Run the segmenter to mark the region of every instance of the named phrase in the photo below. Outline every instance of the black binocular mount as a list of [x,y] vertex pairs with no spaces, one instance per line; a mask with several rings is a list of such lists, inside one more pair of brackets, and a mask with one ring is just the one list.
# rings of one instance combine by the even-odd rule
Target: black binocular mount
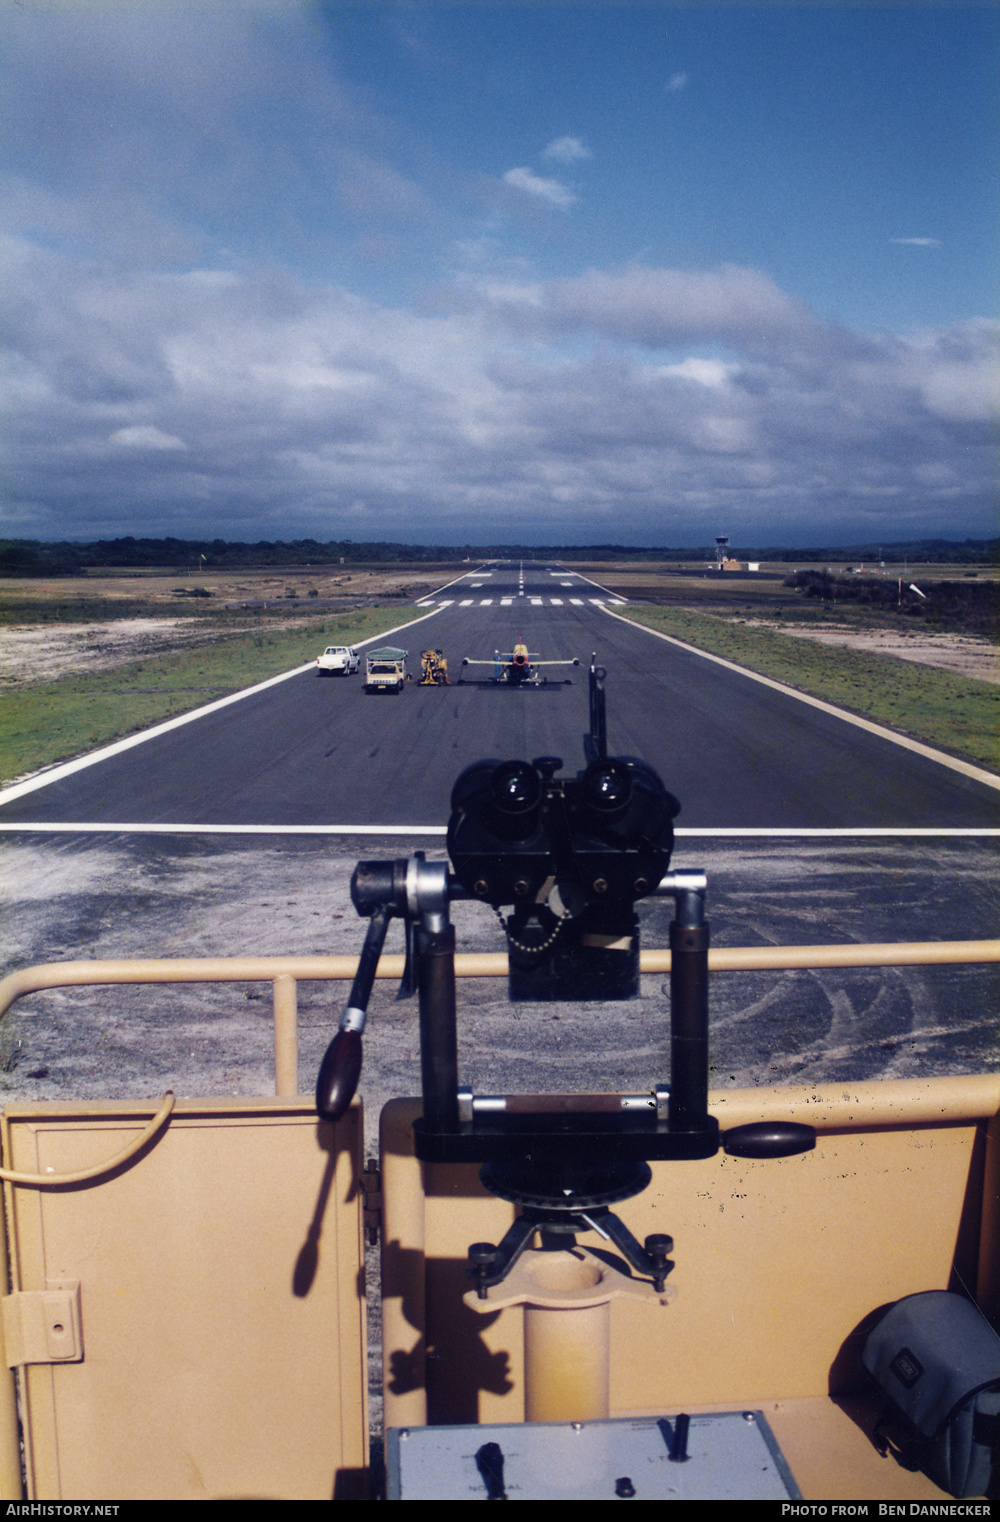
[[[428,862],[420,851],[403,860],[358,862],[351,883],[352,902],[369,925],[346,1009],[321,1065],[317,1085],[317,1113],[331,1121],[345,1113],[358,1084],[367,1007],[390,918],[404,919],[407,952],[402,993],[418,995],[423,1113],[414,1125],[416,1155],[431,1163],[479,1163],[482,1185],[521,1209],[500,1245],[477,1243],[470,1248],[469,1272],[481,1295],[504,1278],[536,1232],[560,1240],[591,1229],[614,1244],[636,1271],[662,1290],[671,1267],[672,1239],[657,1233],[639,1243],[609,1207],[642,1191],[651,1180],[650,1161],[708,1158],[720,1149],[740,1157],[773,1158],[809,1150],[816,1143],[813,1128],[789,1122],[752,1123],[722,1133],[708,1110],[708,924],[705,917],[706,876],[700,871],[668,870],[678,805],[650,766],[631,757],[606,757],[603,670],[591,663],[591,730],[584,743],[589,764],[576,777],[560,778],[561,758],[479,762],[463,771],[453,788],[447,862]],[[511,997],[519,1000],[628,998],[638,992],[639,936],[635,903],[650,896],[673,897],[676,912],[670,927],[669,1083],[636,1095],[478,1096],[459,1084],[452,900],[473,899],[512,911],[503,922],[508,941]]]

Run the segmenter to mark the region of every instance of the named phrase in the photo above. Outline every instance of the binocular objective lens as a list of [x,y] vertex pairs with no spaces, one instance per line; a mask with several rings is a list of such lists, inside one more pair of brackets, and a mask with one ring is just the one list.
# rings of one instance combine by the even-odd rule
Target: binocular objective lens
[[493,803],[502,813],[521,814],[535,808],[541,797],[540,779],[533,767],[523,762],[514,762],[498,767],[492,779],[491,791]]
[[592,771],[586,780],[586,793],[588,802],[596,809],[602,812],[614,811],[626,807],[632,796],[632,781],[627,769],[617,764],[611,763],[602,765]]

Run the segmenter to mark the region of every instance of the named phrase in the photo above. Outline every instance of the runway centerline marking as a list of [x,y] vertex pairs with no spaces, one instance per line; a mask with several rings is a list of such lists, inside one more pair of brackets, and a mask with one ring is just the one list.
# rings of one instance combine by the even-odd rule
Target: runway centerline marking
[[637,629],[786,695],[928,759],[981,783],[1000,792],[1000,777],[922,743],[814,697],[673,637],[624,617],[601,603],[604,613],[631,627]]

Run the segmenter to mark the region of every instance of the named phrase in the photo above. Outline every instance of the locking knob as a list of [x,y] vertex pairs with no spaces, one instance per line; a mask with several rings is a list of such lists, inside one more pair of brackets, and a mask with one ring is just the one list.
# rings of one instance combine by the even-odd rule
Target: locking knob
[[664,1291],[667,1276],[674,1266],[668,1257],[674,1246],[673,1239],[668,1234],[649,1234],[644,1240],[644,1248],[651,1261],[654,1287],[658,1293]]
[[480,1299],[487,1299],[488,1284],[499,1255],[497,1245],[486,1242],[477,1242],[470,1245],[468,1252],[468,1265],[467,1272],[472,1279]]

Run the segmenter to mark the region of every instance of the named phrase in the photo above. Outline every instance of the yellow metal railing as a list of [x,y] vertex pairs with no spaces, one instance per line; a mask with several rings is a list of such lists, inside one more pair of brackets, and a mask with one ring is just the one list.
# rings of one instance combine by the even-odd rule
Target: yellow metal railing
[[[271,982],[273,992],[276,1096],[295,1096],[298,1092],[297,986],[300,981],[350,981],[359,965],[356,956],[305,956],[77,961],[43,964],[17,971],[0,980],[0,1018],[23,995],[57,987],[96,985],[225,982]],[[713,948],[709,951],[709,972],[989,963],[1000,962],[1000,939],[970,941]],[[459,953],[455,959],[457,977],[506,977],[509,958],[502,953]],[[670,951],[648,950],[640,953],[640,969],[645,974],[669,973],[671,962]],[[403,975],[404,957],[388,953],[379,960],[377,978],[398,979]]]

